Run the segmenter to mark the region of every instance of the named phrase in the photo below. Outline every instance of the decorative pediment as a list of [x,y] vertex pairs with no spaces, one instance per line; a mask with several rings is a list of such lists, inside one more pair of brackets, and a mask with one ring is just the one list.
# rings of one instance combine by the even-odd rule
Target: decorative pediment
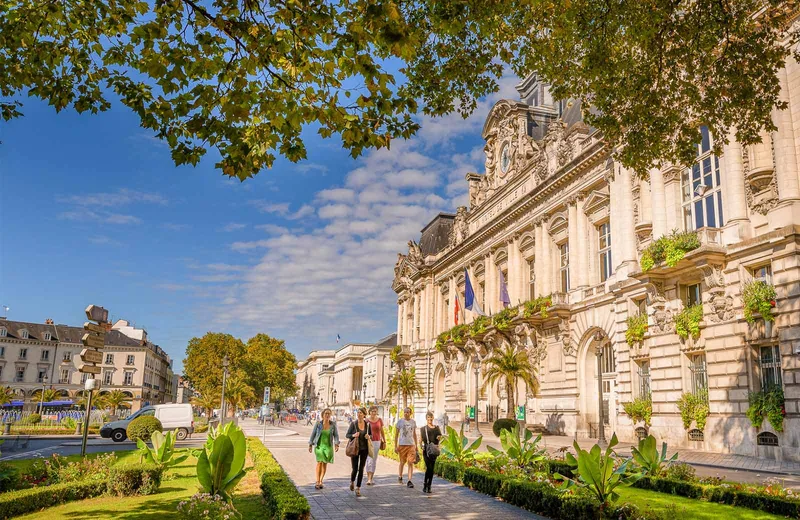
[[397,261],[394,268],[395,276],[393,284],[393,289],[397,292],[403,289],[410,289],[414,286],[412,278],[424,267],[424,261],[420,247],[414,240],[408,242],[409,250],[408,254],[398,253]]
[[605,187],[601,190],[595,190],[589,193],[584,203],[584,210],[587,214],[591,213],[604,206],[608,205],[610,198],[607,187]]

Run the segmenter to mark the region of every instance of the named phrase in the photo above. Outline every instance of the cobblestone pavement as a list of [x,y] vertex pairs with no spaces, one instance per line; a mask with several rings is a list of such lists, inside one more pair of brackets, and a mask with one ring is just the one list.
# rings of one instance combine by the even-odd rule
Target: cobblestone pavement
[[[521,519],[543,520],[547,519],[451,482],[435,477],[431,495],[421,493],[423,474],[415,471],[413,480],[416,486],[413,490],[397,483],[397,462],[382,457],[379,461],[375,480],[376,485],[372,487],[366,486],[366,476],[361,489],[362,497],[357,499],[349,490],[350,474],[350,460],[344,453],[344,446],[336,453],[334,464],[329,464],[323,490],[315,490],[315,460],[313,455],[308,453],[307,437],[302,434],[291,437],[266,436],[266,445],[310,503],[313,517],[318,520],[415,519],[457,519],[461,520],[480,519],[504,520]],[[245,423],[243,427],[248,435],[260,435],[261,431]]]

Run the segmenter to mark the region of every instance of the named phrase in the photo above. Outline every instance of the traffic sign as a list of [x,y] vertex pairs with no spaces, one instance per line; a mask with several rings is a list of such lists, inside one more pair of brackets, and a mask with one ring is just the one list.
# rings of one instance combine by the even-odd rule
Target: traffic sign
[[270,387],[268,386],[264,388],[263,404],[264,403],[265,404],[269,403],[270,399]]
[[94,332],[100,334],[104,334],[106,333],[106,329],[104,326],[96,324],[89,322],[85,322],[83,327],[85,331]]
[[102,307],[94,305],[89,305],[85,310],[86,315],[89,320],[94,321],[100,323],[108,323],[108,310]]
[[82,340],[83,345],[87,347],[98,348],[103,348],[105,345],[104,336],[100,336],[92,333],[88,333],[83,335]]
[[86,363],[101,363],[103,359],[103,354],[97,350],[89,349],[83,349],[80,354],[81,360]]
[[83,373],[94,374],[100,374],[101,372],[101,368],[93,365],[88,364],[84,364],[79,368],[79,372]]

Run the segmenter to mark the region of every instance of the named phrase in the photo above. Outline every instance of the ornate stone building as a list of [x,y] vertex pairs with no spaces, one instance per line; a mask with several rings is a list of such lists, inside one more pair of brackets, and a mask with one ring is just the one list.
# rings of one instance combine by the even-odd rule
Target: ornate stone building
[[[506,412],[505,385],[485,389],[481,381],[486,359],[498,346],[509,343],[528,352],[537,364],[540,389],[536,396],[523,386],[515,402],[525,405],[525,421],[568,436],[597,437],[601,409],[607,437],[615,431],[621,440],[631,441],[648,430],[671,445],[760,456],[800,459],[800,252],[800,67],[792,60],[780,74],[783,97],[790,109],[774,113],[777,131],[764,135],[762,144],[744,147],[732,140],[721,157],[713,154],[713,136],[703,128],[696,161],[689,169],[666,164],[641,177],[618,164],[601,136],[582,121],[580,103],[552,100],[547,87],[531,75],[517,86],[520,101],[498,101],[489,114],[482,132],[485,143],[485,174],[468,173],[469,206],[436,217],[397,260],[393,287],[398,295],[398,344],[428,391],[414,403],[419,420],[427,408],[459,421],[478,392],[480,421],[492,420]],[[501,309],[501,272],[511,299],[510,324],[449,333],[456,322],[456,298],[464,309],[465,269],[483,310],[496,316]],[[765,420],[758,430],[746,416],[749,392],[783,389],[786,415],[782,433]],[[752,324],[744,319],[742,291],[746,283],[756,280],[777,291],[772,323],[757,315]],[[624,413],[623,404],[638,398],[652,403],[651,425],[636,422]],[[648,323],[643,337],[626,339],[629,319],[641,316]],[[686,428],[677,405],[682,400],[699,403],[700,413],[689,415]],[[469,311],[459,313],[459,323],[472,323],[477,316]],[[686,327],[686,318],[692,331],[684,339],[675,331]],[[702,310],[692,320],[684,310],[698,307]],[[705,426],[701,415],[704,402],[709,410]],[[694,232],[673,237],[672,230]]]

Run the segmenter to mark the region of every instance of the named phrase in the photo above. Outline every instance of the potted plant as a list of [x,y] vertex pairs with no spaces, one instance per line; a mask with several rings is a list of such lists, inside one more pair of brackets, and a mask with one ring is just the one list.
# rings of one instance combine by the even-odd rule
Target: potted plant
[[776,301],[777,295],[774,286],[761,280],[754,280],[745,284],[742,290],[742,296],[745,320],[752,325],[759,317],[763,318],[766,322],[773,322],[774,320],[772,309],[776,307]]
[[625,335],[628,346],[641,345],[648,330],[648,318],[646,314],[640,314],[642,313],[627,317],[627,329]]
[[703,305],[699,303],[697,304],[685,307],[679,313],[675,315],[674,320],[677,335],[683,340],[690,338],[695,339],[699,338],[702,326],[703,314]]

